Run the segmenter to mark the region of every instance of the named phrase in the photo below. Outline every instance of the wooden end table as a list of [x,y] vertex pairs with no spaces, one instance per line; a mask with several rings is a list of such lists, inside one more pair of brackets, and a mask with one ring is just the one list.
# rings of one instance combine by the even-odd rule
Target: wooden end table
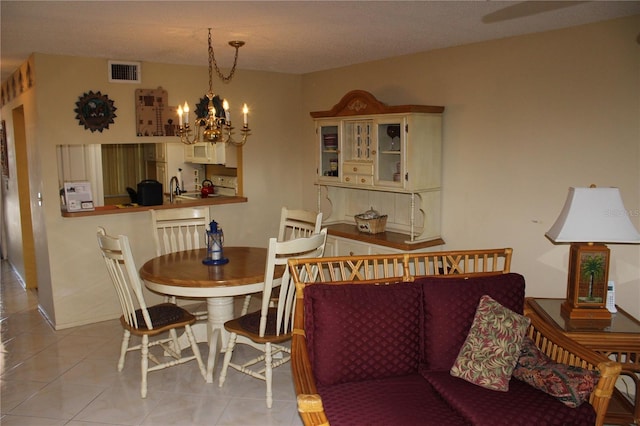
[[564,299],[527,298],[525,302],[525,310],[530,309],[537,313],[541,318],[558,329],[573,340],[622,364],[622,375],[630,378],[635,385],[635,401],[631,401],[616,389],[610,403],[605,420],[605,424],[615,424],[626,425],[633,424],[640,425],[640,321],[617,306],[618,312],[612,315],[612,320],[570,320],[561,314],[561,305]]

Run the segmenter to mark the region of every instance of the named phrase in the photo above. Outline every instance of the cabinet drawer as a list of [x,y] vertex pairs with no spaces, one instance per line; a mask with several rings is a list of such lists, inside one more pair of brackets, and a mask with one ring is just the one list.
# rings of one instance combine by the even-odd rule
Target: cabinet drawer
[[351,162],[345,161],[343,165],[343,173],[348,174],[369,175],[373,176],[373,164],[371,163],[355,162]]
[[343,177],[343,182],[346,183],[354,185],[372,185],[373,181],[373,177],[372,176],[352,174],[344,174]]
[[342,239],[335,239],[335,250],[337,255],[340,256],[368,255],[370,253],[368,244]]

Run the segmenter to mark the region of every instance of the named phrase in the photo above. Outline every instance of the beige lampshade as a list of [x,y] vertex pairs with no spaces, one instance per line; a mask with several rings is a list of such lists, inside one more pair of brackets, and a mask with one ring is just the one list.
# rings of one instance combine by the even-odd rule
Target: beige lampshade
[[629,218],[629,212],[625,208],[618,188],[577,188],[571,187],[564,206],[557,220],[545,235],[554,242],[563,243],[563,242],[640,243],[640,235]]

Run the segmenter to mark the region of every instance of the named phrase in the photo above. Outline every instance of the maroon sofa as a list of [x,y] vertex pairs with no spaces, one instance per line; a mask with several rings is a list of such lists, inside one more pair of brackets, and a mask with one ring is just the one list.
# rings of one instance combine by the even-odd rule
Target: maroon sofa
[[[554,397],[512,377],[507,392],[486,389],[451,375],[450,371],[469,332],[480,298],[486,294],[505,307],[519,314],[523,313],[525,286],[524,278],[518,273],[480,274],[476,277],[416,277],[414,281],[375,285],[362,284],[368,280],[353,279],[353,285],[346,281],[327,283],[301,283],[299,290],[300,303],[297,307],[296,327],[292,349],[292,363],[300,413],[305,424],[358,425],[586,425],[601,424],[607,402],[584,403],[572,409]],[[578,365],[603,371],[611,367],[598,387],[612,388],[618,367],[600,355],[570,341],[561,343],[580,353]],[[527,334],[543,344],[533,325]],[[601,396],[612,390],[599,389],[597,393]],[[561,337],[554,337],[555,345]]]

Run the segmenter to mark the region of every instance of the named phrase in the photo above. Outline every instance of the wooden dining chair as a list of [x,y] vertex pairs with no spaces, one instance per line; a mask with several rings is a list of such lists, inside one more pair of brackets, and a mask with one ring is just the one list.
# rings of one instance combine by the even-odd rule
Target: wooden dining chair
[[[185,250],[202,248],[206,247],[206,230],[211,221],[209,207],[196,207],[190,208],[150,210],[153,237],[157,256]],[[196,316],[198,320],[207,320],[207,314],[206,310],[192,313]],[[165,296],[165,302],[176,303],[175,296]]]
[[[281,214],[277,239],[279,242],[301,237],[307,237],[320,232],[321,228],[323,214],[300,209],[290,209],[284,206],[281,208]],[[248,311],[252,295],[246,295],[241,311],[241,315],[245,315]],[[271,307],[277,305],[277,297],[271,296]],[[274,283],[274,287],[279,286],[279,281]]]
[[301,237],[307,237],[315,233],[319,233],[321,228],[322,220],[322,212],[318,213],[299,209],[289,209],[286,207],[282,207],[278,236],[278,241],[284,241]]
[[[271,409],[273,399],[272,390],[272,371],[290,360],[290,348],[282,344],[291,338],[295,292],[295,288],[287,267],[287,262],[290,258],[323,257],[326,240],[326,229],[322,229],[320,233],[311,236],[280,242],[275,237],[269,240],[261,309],[226,322],[225,329],[230,332],[218,386],[223,387],[229,367],[248,375],[266,382],[266,406]],[[260,355],[253,359],[240,364],[231,361],[237,344],[248,345],[260,351]],[[278,265],[285,265],[285,270],[280,282],[278,302],[276,307],[270,307],[269,296],[274,286],[274,271]],[[276,354],[283,354],[282,358],[274,360]]]
[[184,250],[196,249],[206,247],[206,229],[210,222],[210,213],[208,207],[196,207],[192,208],[166,209],[160,210],[150,209],[152,228],[152,232],[157,256]]
[[[145,302],[142,283],[131,252],[128,238],[123,235],[116,237],[107,235],[104,228],[98,227],[97,238],[108,272],[117,293],[123,314],[120,319],[124,332],[118,364],[118,372],[123,370],[127,352],[139,350],[141,354],[141,397],[147,398],[147,376],[150,372],[181,364],[193,360],[197,361],[202,376],[206,379],[206,370],[191,327],[196,321],[196,317],[184,309],[172,303],[165,303],[149,306]],[[177,337],[176,329],[184,329],[192,350],[192,355],[183,356]],[[141,337],[141,344],[130,346],[131,335]],[[157,355],[148,350],[155,345],[163,349]],[[149,360],[156,364],[149,368]],[[170,359],[161,362],[161,357]]]

